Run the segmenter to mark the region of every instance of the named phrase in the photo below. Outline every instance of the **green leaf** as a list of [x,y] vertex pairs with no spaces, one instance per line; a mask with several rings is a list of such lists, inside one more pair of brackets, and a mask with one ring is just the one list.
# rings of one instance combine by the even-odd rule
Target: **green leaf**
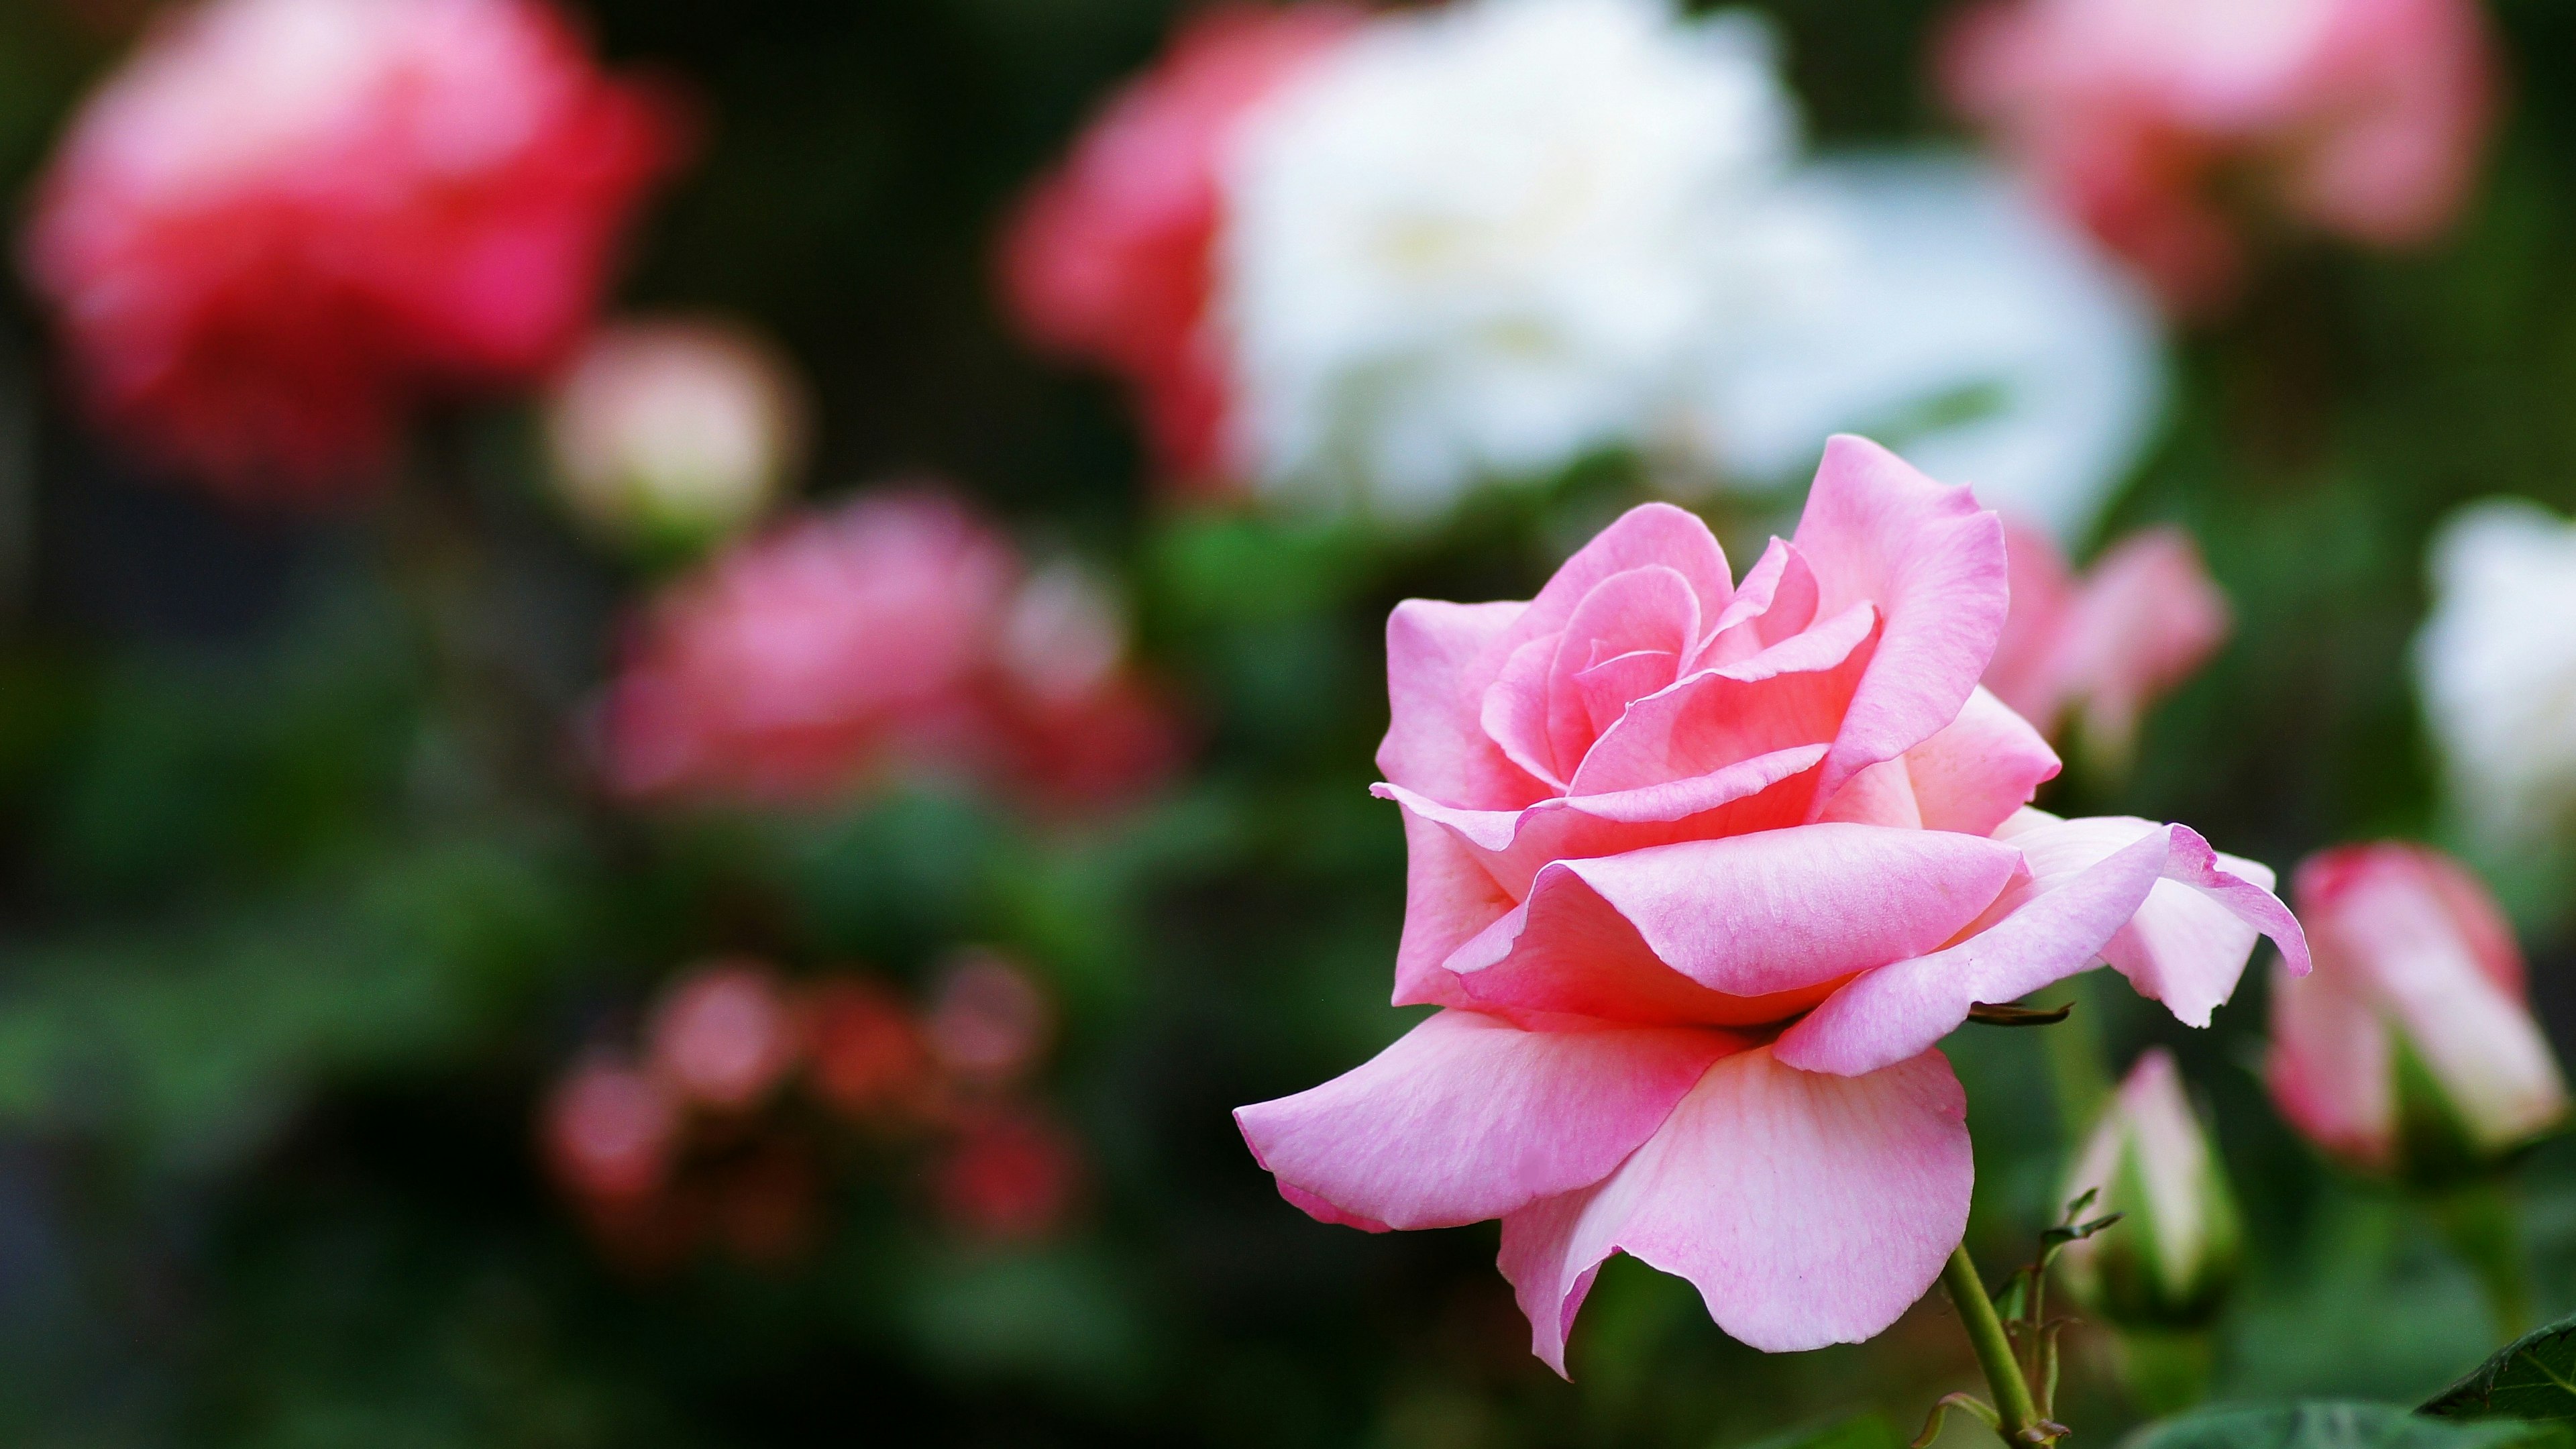
[[2424,1405],[2421,1412],[2462,1421],[2507,1417],[2528,1420],[2576,1420],[2576,1318],[2566,1318],[2535,1330],[2511,1343]]
[[2216,1407],[2147,1425],[2128,1439],[2122,1449],[2566,1449],[2571,1437],[2563,1426],[2506,1419],[2471,1424],[2424,1417],[2394,1405],[2354,1402],[2313,1401],[2288,1404]]

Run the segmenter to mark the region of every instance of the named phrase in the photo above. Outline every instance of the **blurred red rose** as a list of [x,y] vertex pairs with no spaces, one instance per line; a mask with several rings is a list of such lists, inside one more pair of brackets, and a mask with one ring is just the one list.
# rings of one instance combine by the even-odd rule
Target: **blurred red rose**
[[815,989],[807,1003],[812,1081],[816,1093],[827,1106],[856,1121],[879,1124],[897,1121],[924,1108],[930,1087],[930,1056],[921,1031],[906,1005],[881,985],[857,978],[831,981]]
[[[1942,51],[1944,85],[1958,108],[1993,131],[2002,147],[2109,245],[2138,265],[2180,312],[2202,312],[2224,302],[2242,280],[2244,231],[2278,217],[2376,246],[2412,245],[2442,230],[2463,201],[2492,116],[2495,64],[2476,0],[1986,0],[1962,15]],[[2245,216],[2236,209],[2250,202],[2270,216]]]
[[212,0],[167,14],[77,115],[40,185],[23,258],[36,291],[51,305],[92,412],[141,451],[237,499],[315,502],[383,469],[407,409],[429,390],[530,384],[569,349],[595,306],[617,237],[647,187],[671,169],[682,140],[674,105],[655,89],[602,74],[569,24],[538,0]]
[[951,1226],[966,1235],[992,1240],[1023,1241],[1046,1237],[1062,1226],[1075,1204],[1082,1181],[1082,1163],[1077,1143],[1053,1123],[1024,1110],[995,1114],[967,1126],[937,1170],[935,1186],[940,1209]]
[[540,1137],[546,1164],[561,1185],[576,1198],[595,1203],[632,1203],[652,1196],[667,1183],[682,1132],[680,1108],[654,1076],[628,1063],[597,1056],[578,1063],[557,1085],[541,1110]]
[[1223,479],[1227,383],[1220,349],[1208,333],[1212,250],[1220,219],[1219,173],[1234,126],[1255,104],[1357,27],[1363,12],[1340,4],[1306,4],[1275,8],[1230,3],[1204,11],[1179,29],[1159,63],[1112,99],[1077,142],[1062,167],[1033,188],[1005,233],[1001,256],[1003,292],[1021,328],[1043,347],[1098,363],[1130,385],[1159,465],[1178,483],[1208,487]]
[[868,496],[736,545],[662,595],[642,624],[604,707],[603,740],[611,783],[624,794],[736,797],[784,804],[825,801],[891,766],[953,770],[1054,803],[1109,805],[1159,781],[1177,755],[1178,735],[1164,709],[1124,662],[1124,628],[1115,615],[1057,598],[1052,570],[1025,579],[1011,543],[957,503],[920,492]]
[[946,969],[928,1013],[928,1039],[941,1066],[967,1085],[991,1087],[1017,1080],[1035,1066],[1052,1036],[1055,1015],[1044,991],[1020,966],[987,949],[962,952]]
[[649,1033],[652,1066],[661,1079],[687,1100],[716,1110],[737,1111],[757,1103],[793,1068],[801,1052],[800,1028],[775,973],[760,962],[730,958],[695,968],[668,992],[656,1010]]

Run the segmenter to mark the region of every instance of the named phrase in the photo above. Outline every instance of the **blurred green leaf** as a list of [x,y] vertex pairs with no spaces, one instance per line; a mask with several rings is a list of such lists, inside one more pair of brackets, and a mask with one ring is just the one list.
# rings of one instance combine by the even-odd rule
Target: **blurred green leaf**
[[2426,1418],[2394,1405],[2320,1401],[2284,1405],[2228,1406],[2202,1410],[2146,1426],[2126,1440],[2124,1449],[2562,1449],[2571,1439],[2564,1427],[2507,1420],[2468,1424]]
[[2527,1420],[2576,1420],[2576,1316],[2533,1330],[2510,1344],[2423,1406],[2422,1412],[2449,1419],[2471,1421],[2505,1417]]

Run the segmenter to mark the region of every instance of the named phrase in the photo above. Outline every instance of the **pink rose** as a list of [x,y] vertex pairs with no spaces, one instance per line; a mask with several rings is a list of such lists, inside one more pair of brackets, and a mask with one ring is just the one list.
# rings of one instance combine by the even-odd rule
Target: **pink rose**
[[1278,7],[1225,3],[1199,13],[1176,32],[1161,62],[1115,97],[1078,141],[1063,166],[1033,189],[1005,234],[1001,255],[1003,294],[1029,337],[1055,351],[1095,362],[1121,376],[1132,389],[1159,463],[1178,483],[1208,485],[1222,479],[1229,386],[1222,348],[1209,329],[1213,242],[1222,218],[1218,176],[1226,147],[1245,113],[1358,27],[1363,12],[1341,4],[1313,3]]
[[2382,842],[2323,851],[2300,866],[2294,883],[2299,912],[2312,930],[2317,969],[2306,981],[2274,981],[2266,1076],[2274,1101],[2293,1126],[2336,1157],[2365,1172],[2422,1179],[2444,1177],[2489,1164],[2567,1121],[2570,1105],[2561,1071],[2527,1005],[2523,961],[2509,925],[2481,883],[2449,858],[2425,847]]
[[953,770],[1052,806],[1104,806],[1130,798],[1159,781],[1178,758],[1180,736],[1168,708],[1126,659],[1123,622],[1065,605],[1060,571],[1027,574],[1010,540],[955,502],[932,493],[896,492],[863,497],[736,544],[656,599],[638,626],[603,709],[602,739],[610,784],[626,795],[747,798],[776,803],[828,800],[896,768]]
[[405,412],[424,390],[532,383],[570,348],[589,317],[625,219],[676,159],[680,129],[666,96],[602,74],[563,19],[537,0],[208,0],[162,17],[126,64],[81,109],[41,184],[24,256],[35,290],[51,304],[93,411],[150,453],[236,498],[312,501],[383,465]]
[[1944,83],[1958,109],[1992,129],[2001,145],[2107,243],[2141,267],[2179,311],[2198,312],[2223,302],[2242,279],[2245,218],[2225,203],[2245,199],[2309,226],[2373,245],[2408,246],[2441,231],[2463,202],[2492,115],[2495,62],[2475,0],[1985,0],[1962,15],[1943,51]]
[[2189,535],[2171,526],[2134,533],[2107,550],[2079,582],[2046,534],[2009,525],[2011,612],[1984,682],[1998,698],[2054,737],[2070,716],[2080,721],[2087,746],[2110,762],[2127,760],[2142,716],[2151,702],[2193,674],[2224,642],[2232,625],[2228,607]]
[[1961,1090],[1935,1044],[1982,1002],[2001,1004],[2104,959],[2196,1025],[2230,994],[2260,931],[2305,969],[2302,936],[2258,865],[2218,855],[2189,828],[2130,819],[2058,820],[2023,807],[2059,762],[2031,726],[1977,686],[2006,619],[2006,557],[2000,520],[1871,443],[1846,436],[1830,442],[1794,541],[1775,540],[1739,585],[1699,519],[1664,504],[1636,508],[1575,555],[1531,602],[1403,603],[1388,625],[1392,722],[1377,759],[1404,814],[1412,865],[1394,1003],[1443,1007],[1370,1063],[1317,1089],[1238,1112],[1248,1143],[1289,1199],[1320,1218],[1382,1231],[1503,1219],[1502,1267],[1533,1327],[1533,1350],[1562,1371],[1567,1330],[1600,1262],[1620,1250],[1692,1279],[1727,1332],[1770,1351],[1865,1339],[1888,1325],[1929,1286],[1965,1227],[1972,1175]]

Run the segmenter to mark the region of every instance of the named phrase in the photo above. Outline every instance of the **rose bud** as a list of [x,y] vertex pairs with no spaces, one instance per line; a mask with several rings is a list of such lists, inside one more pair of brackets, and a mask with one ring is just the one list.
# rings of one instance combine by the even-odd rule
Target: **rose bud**
[[684,128],[660,91],[602,73],[566,18],[539,0],[211,0],[163,9],[133,54],[77,112],[39,187],[23,255],[33,290],[53,310],[87,409],[135,448],[236,500],[317,504],[385,473],[410,410],[430,395],[533,385],[562,360],[587,325],[630,214],[678,158]]
[[979,1086],[1001,1086],[1028,1073],[1045,1049],[1053,1030],[1053,1011],[1044,992],[1024,970],[996,953],[980,950],[961,953],[945,973],[928,1016],[928,1038],[940,1065],[964,1084]]
[[2266,1076],[2275,1103],[2292,1125],[2346,1165],[2370,1174],[2432,1184],[2477,1173],[2566,1122],[2570,1104],[2561,1071],[2526,1002],[2523,962],[2509,925],[2481,883],[2450,859],[2426,847],[2385,843],[2337,848],[2308,859],[2295,876],[2295,904],[2311,935],[2315,969],[2306,979],[2274,979]]
[[2465,201],[2495,106],[2493,46],[2476,0],[2293,0],[2287,4],[2171,3],[2167,0],[1988,0],[1965,9],[1943,48],[1943,80],[1953,102],[2066,209],[2142,270],[2178,312],[2204,312],[2228,300],[2244,281],[2246,237],[2290,228],[2309,229],[2381,247],[2413,246],[2441,233]]
[[931,1059],[922,1033],[906,1006],[876,982],[852,979],[831,982],[814,990],[807,1003],[811,1078],[815,1092],[829,1107],[857,1121],[875,1123],[906,1117],[924,1108],[931,1085]]
[[2065,1246],[2057,1260],[2081,1303],[2113,1322],[2136,1327],[2194,1327],[2208,1320],[2238,1273],[2241,1254],[2240,1223],[2230,1186],[2169,1052],[2157,1047],[2143,1055],[2104,1110],[2060,1196],[2067,1202],[2094,1191],[2085,1218],[2124,1213],[2119,1225]]
[[738,1111],[756,1104],[794,1066],[801,1049],[799,1025],[773,972],[762,963],[734,958],[697,967],[666,994],[648,1030],[653,1070],[683,1098],[716,1110]]
[[1110,101],[1059,168],[1032,191],[1007,230],[1001,250],[1002,293],[1020,330],[1051,351],[1093,362],[1119,375],[1134,394],[1159,465],[1176,484],[1209,487],[1227,473],[1225,439],[1232,402],[1224,345],[1210,319],[1217,238],[1224,218],[1220,176],[1225,152],[1248,112],[1359,28],[1363,11],[1337,4],[1218,4],[1197,14],[1177,31],[1159,62]]
[[576,515],[598,532],[630,543],[684,549],[730,534],[764,514],[800,462],[804,451],[806,408],[799,383],[787,361],[761,337],[740,326],[712,320],[658,319],[620,321],[593,334],[556,386],[546,414],[548,442],[562,497]]
[[1077,1144],[1057,1126],[1032,1113],[1013,1111],[990,1116],[969,1125],[936,1171],[935,1188],[941,1211],[952,1227],[972,1237],[1010,1241],[1038,1240],[1055,1232],[1071,1212],[1082,1182],[1082,1162]]
[[680,1110],[658,1078],[631,1065],[603,1056],[579,1063],[554,1088],[541,1111],[540,1134],[546,1164],[564,1188],[578,1198],[615,1203],[638,1200],[657,1192],[667,1181],[681,1132]]
[[2415,666],[2424,706],[2454,796],[2478,834],[2495,845],[2516,847],[2540,843],[2576,822],[2576,727],[2571,727],[2569,701],[2576,698],[2576,525],[2528,501],[2497,499],[2474,504],[2445,523],[2430,549],[2434,606],[2416,642]]
[[2055,738],[2071,719],[2093,755],[2117,769],[2131,756],[2142,714],[2154,700],[2194,673],[2224,642],[2230,630],[2229,609],[2189,535],[2176,528],[2157,528],[2130,535],[2108,549],[2079,581],[2049,537],[2030,528],[2007,527],[2012,609],[1984,682],[2005,703]]

